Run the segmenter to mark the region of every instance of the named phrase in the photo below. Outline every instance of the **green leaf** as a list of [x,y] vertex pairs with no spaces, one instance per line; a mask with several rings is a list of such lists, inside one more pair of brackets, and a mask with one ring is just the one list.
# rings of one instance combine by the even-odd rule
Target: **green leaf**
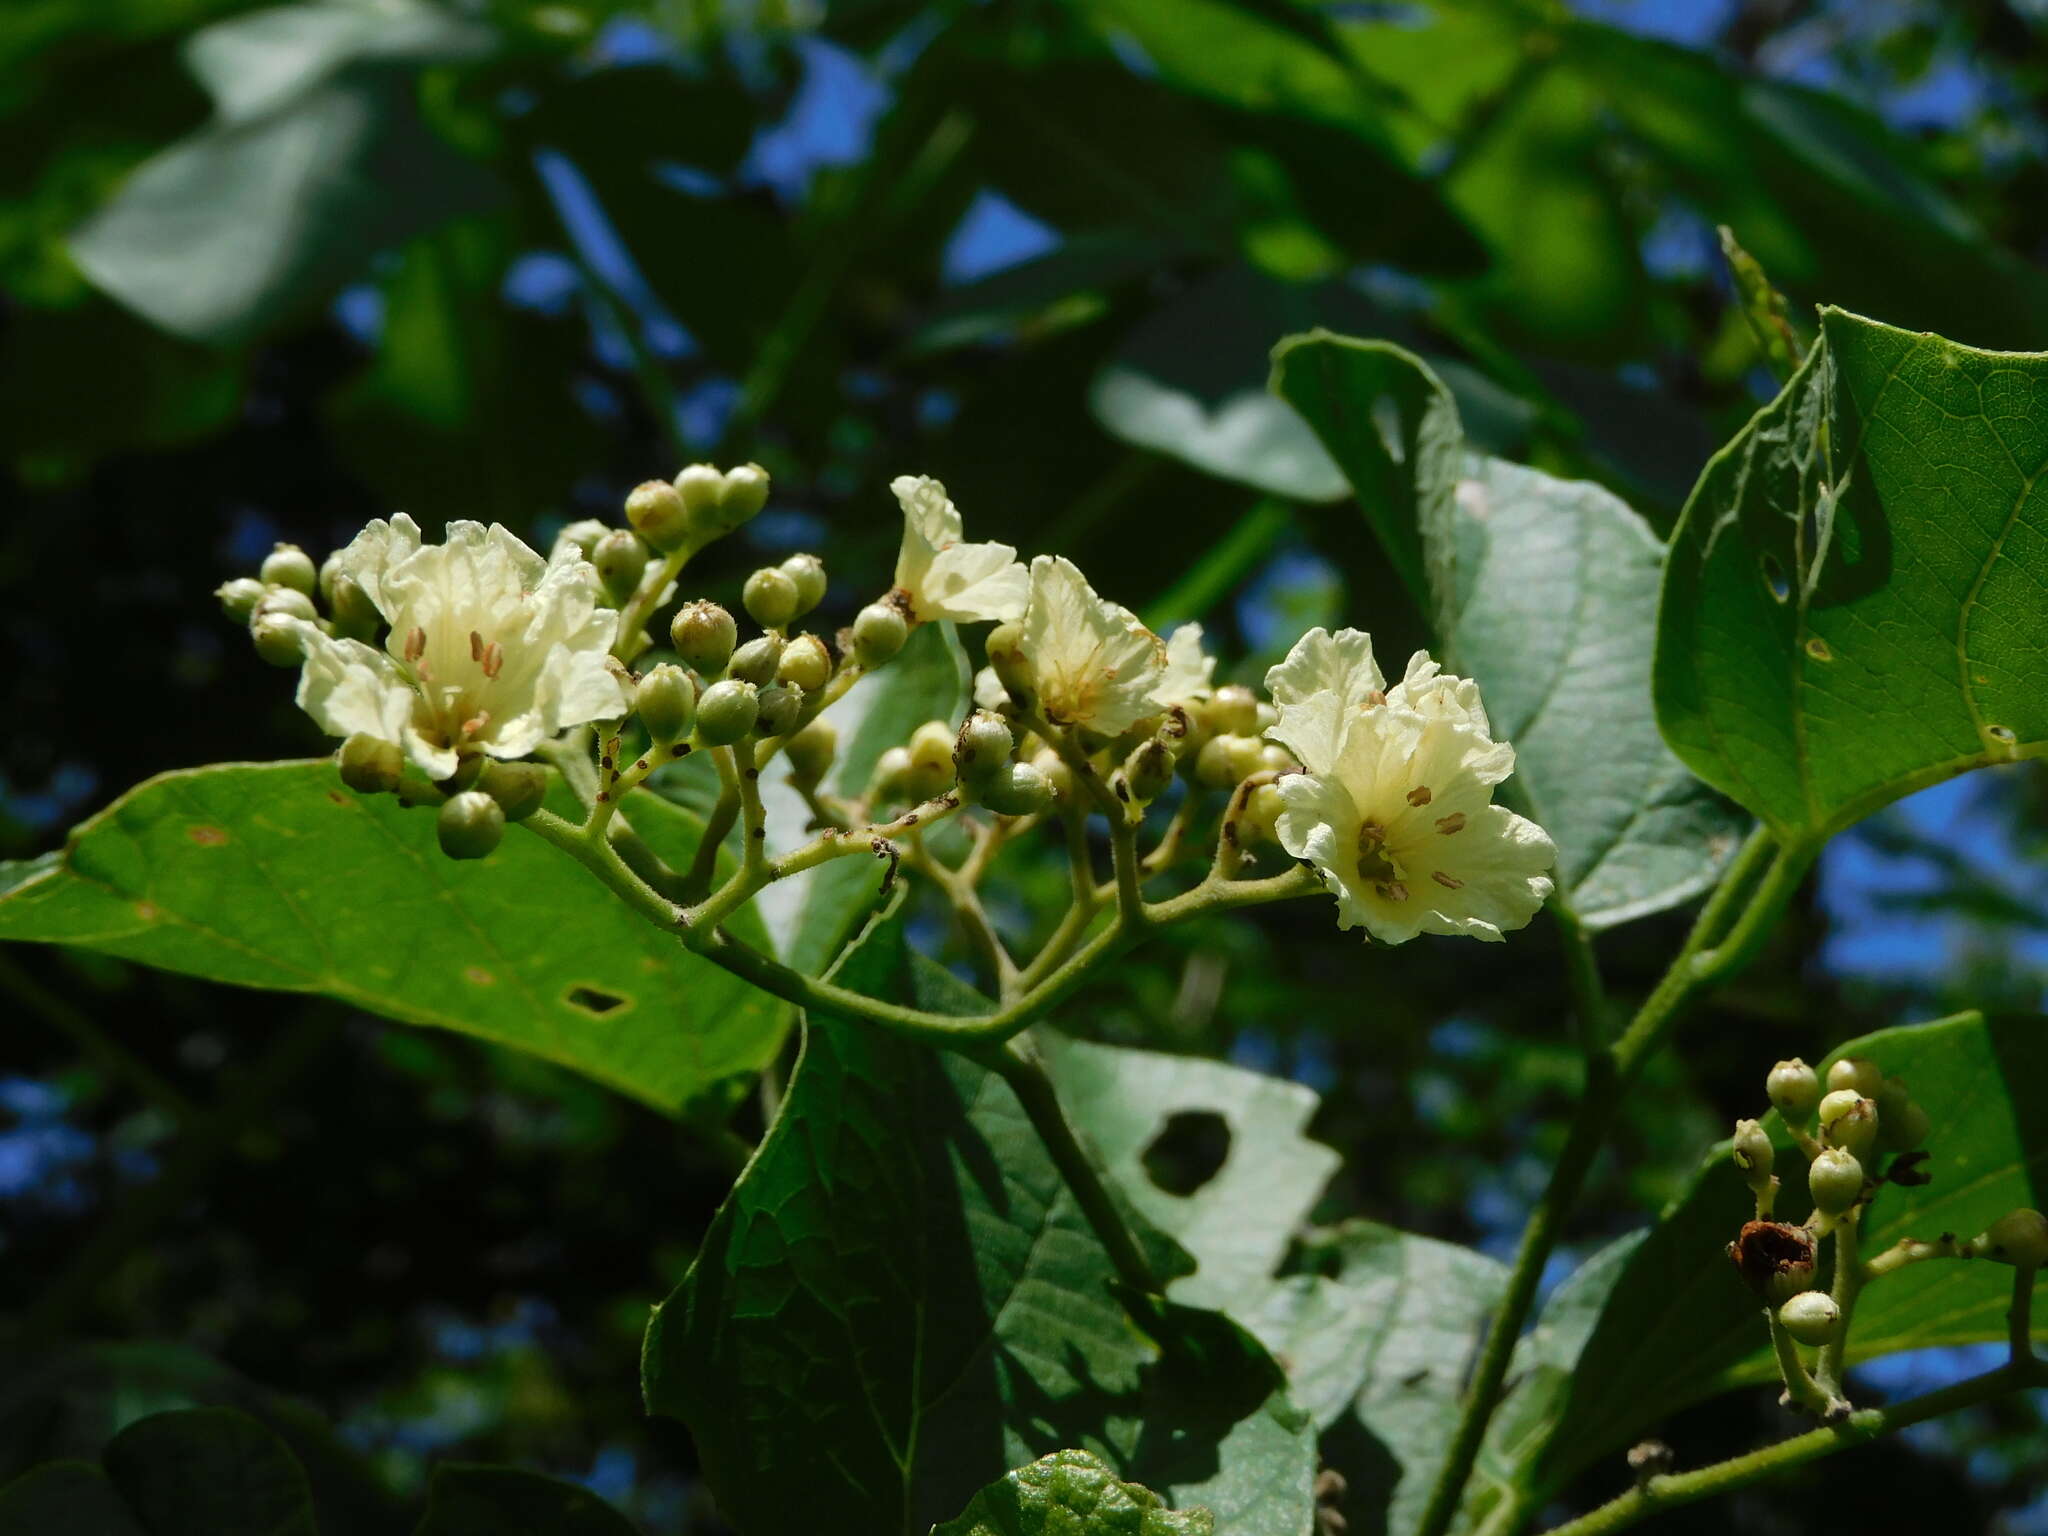
[[110,1442],[104,1456],[107,1473],[152,1536],[315,1536],[316,1528],[305,1474],[282,1440],[252,1417],[231,1408],[202,1408],[159,1413],[136,1422]]
[[1504,792],[1555,838],[1561,891],[1587,926],[1603,928],[1677,904],[1705,887],[1736,845],[1740,819],[1692,777],[1657,734],[1645,636],[1654,621],[1661,547],[1636,513],[1596,484],[1565,481],[1466,450],[1453,397],[1420,360],[1399,348],[1317,332],[1284,341],[1275,352],[1273,388],[1310,422],[1350,480],[1374,527],[1433,621],[1447,665],[1480,681],[1496,733],[1517,749],[1516,771]]
[[[1759,1305],[1737,1279],[1724,1249],[1750,1214],[1750,1197],[1723,1151],[1706,1164],[1694,1186],[1625,1257],[1625,1262],[1564,1395],[1536,1485],[1540,1495],[1557,1491],[1580,1467],[1626,1446],[1672,1412],[1719,1391],[1776,1379]],[[2014,1207],[2040,1204],[2048,1181],[2048,1111],[2039,1089],[2048,1078],[2048,1018],[2036,1015],[1988,1018],[1974,1013],[1926,1024],[1889,1029],[1846,1043],[1837,1054],[1865,1057],[1903,1079],[1934,1120],[1925,1187],[1887,1186],[1874,1201],[1860,1248],[1867,1256],[1905,1237],[1971,1236]],[[1911,1349],[2003,1339],[2013,1271],[1992,1264],[1936,1261],[1918,1264],[1871,1284],[1858,1303],[1849,1346],[1855,1361]],[[1803,1217],[1802,1159],[1773,1117],[1782,1217]],[[2036,1318],[2037,1337],[2048,1338],[2048,1318]]]
[[[720,1508],[746,1536],[831,1529],[852,1536],[914,1536],[953,1514],[1003,1472],[1054,1450],[1084,1448],[1179,1505],[1205,1504],[1231,1532],[1299,1536],[1310,1519],[1315,1437],[1262,1349],[1224,1317],[1171,1303],[1119,1305],[1113,1271],[1012,1094],[998,1079],[957,1055],[911,1045],[851,1021],[823,1017],[811,1025],[780,1116],[714,1222],[686,1281],[656,1313],[648,1333],[643,1372],[649,1408],[688,1422]],[[842,982],[955,1013],[987,1006],[946,972],[908,962],[897,918],[878,922],[841,965]]]
[[1010,1473],[981,1490],[958,1517],[934,1528],[930,1536],[1212,1536],[1215,1518],[1205,1509],[1178,1513],[1165,1509],[1158,1496],[1140,1485],[1121,1481],[1103,1461],[1084,1450],[1059,1451]]
[[1690,767],[1788,836],[1820,839],[1906,793],[1977,766],[2037,753],[2048,740],[2048,695],[2039,686],[2039,658],[2048,645],[2048,497],[2036,489],[2048,456],[2048,355],[1986,353],[1826,309],[1819,341],[1787,388],[1708,464],[1673,536],[1657,636],[1655,697],[1665,736]]
[[635,1527],[596,1495],[577,1485],[526,1471],[500,1466],[444,1464],[435,1467],[426,1510],[413,1536],[635,1536]]
[[[458,864],[437,852],[432,813],[402,809],[393,796],[358,798],[341,788],[327,760],[195,769],[158,776],[73,831],[64,854],[0,898],[0,938],[71,944],[216,981],[287,991],[320,992],[391,1018],[469,1033],[558,1062],[663,1110],[674,1111],[724,1079],[756,1069],[776,1051],[787,1015],[783,1006],[688,952],[632,913],[565,854],[515,829],[488,859]],[[687,861],[701,824],[679,808],[642,796],[631,811],[636,829],[671,863]]]
[[113,1486],[96,1466],[80,1461],[53,1462],[27,1472],[0,1489],[0,1536],[148,1536]]

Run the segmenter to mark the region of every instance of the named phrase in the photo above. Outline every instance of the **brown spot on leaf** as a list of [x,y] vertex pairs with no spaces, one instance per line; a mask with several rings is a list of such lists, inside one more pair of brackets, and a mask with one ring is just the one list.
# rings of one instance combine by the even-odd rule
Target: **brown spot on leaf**
[[188,828],[187,835],[193,843],[203,847],[216,847],[226,845],[231,839],[225,829],[217,826],[200,824]]
[[495,984],[497,979],[493,973],[481,967],[472,965],[465,968],[463,974],[465,980],[476,986],[490,986]]

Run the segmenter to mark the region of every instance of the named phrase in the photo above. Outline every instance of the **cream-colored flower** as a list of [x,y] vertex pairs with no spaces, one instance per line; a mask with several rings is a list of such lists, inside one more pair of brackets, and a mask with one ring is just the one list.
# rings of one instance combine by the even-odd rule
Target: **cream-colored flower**
[[1310,771],[1326,771],[1335,761],[1347,722],[1361,712],[1387,703],[1384,677],[1375,659],[1369,634],[1347,628],[1334,634],[1317,627],[1300,638],[1283,661],[1267,671],[1266,686],[1281,718],[1269,734],[1285,744]]
[[571,544],[546,561],[501,526],[453,521],[442,545],[422,544],[418,525],[402,514],[372,523],[335,560],[357,582],[391,627],[385,651],[302,624],[305,660],[297,695],[299,704],[333,736],[364,734],[399,745],[431,778],[451,775],[464,751],[517,759],[566,728],[626,713],[629,701],[608,659],[619,616],[600,604],[601,584],[594,569]]
[[1028,576],[1013,547],[995,543],[961,543],[964,521],[939,480],[921,476],[901,476],[890,485],[905,514],[905,530],[895,574],[895,595],[913,621],[949,620],[962,623],[1016,619],[1027,600]]
[[1062,557],[1038,556],[1029,569],[1029,598],[1023,613],[1021,651],[1032,675],[1041,711],[1052,724],[1084,727],[1111,737],[1160,710],[1154,694],[1167,670],[1167,646],[1127,609],[1099,597],[1076,566]]
[[1176,627],[1165,641],[1166,668],[1152,695],[1154,702],[1163,707],[1186,704],[1213,691],[1214,659],[1203,650],[1204,631],[1199,623],[1190,622]]

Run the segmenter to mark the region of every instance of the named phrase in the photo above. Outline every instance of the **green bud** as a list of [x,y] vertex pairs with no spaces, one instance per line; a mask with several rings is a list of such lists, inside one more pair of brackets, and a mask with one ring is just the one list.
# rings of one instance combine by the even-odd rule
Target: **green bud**
[[635,487],[626,499],[625,512],[630,525],[653,548],[666,552],[675,550],[686,541],[691,530],[691,519],[678,486],[665,481],[649,480]]
[[1902,1114],[1906,1107],[1911,1101],[1908,1087],[1902,1078],[1887,1075],[1883,1077],[1874,1093],[1870,1094],[1877,1106],[1881,1125],[1888,1120]]
[[1839,1330],[1840,1316],[1837,1304],[1825,1291],[1807,1290],[1793,1295],[1780,1306],[1777,1316],[1780,1323],[1795,1340],[1804,1344],[1818,1346],[1832,1342]]
[[759,711],[758,690],[752,682],[729,678],[707,687],[698,702],[696,735],[707,745],[716,746],[730,745],[744,737],[754,729]]
[[1155,738],[1141,743],[1126,757],[1122,770],[1127,791],[1133,801],[1141,805],[1148,804],[1160,795],[1172,781],[1175,763],[1174,755],[1164,743]]
[[764,687],[775,681],[786,643],[781,636],[770,634],[748,642],[733,653],[727,670],[732,677]]
[[877,760],[870,782],[870,792],[876,799],[885,801],[899,799],[904,796],[904,783],[910,769],[910,754],[906,747],[896,746],[885,750]]
[[835,761],[838,742],[838,731],[832,723],[819,718],[791,736],[785,744],[784,752],[790,766],[790,777],[800,788],[815,789],[823,782]]
[[670,662],[653,666],[637,683],[634,698],[634,709],[653,742],[665,746],[689,736],[697,719],[698,691],[695,680],[681,667]]
[[1743,1119],[1736,1123],[1733,1140],[1733,1159],[1737,1168],[1746,1176],[1755,1176],[1752,1182],[1760,1181],[1770,1175],[1774,1160],[1774,1151],[1770,1138],[1756,1119]]
[[505,812],[495,799],[481,790],[466,790],[449,798],[440,809],[437,824],[437,836],[443,852],[452,859],[481,859],[494,851],[502,839],[506,824]]
[[1282,773],[1299,771],[1301,766],[1287,749],[1271,741],[1264,741],[1260,750],[1260,761],[1262,769]]
[[1263,768],[1263,745],[1256,737],[1226,734],[1217,736],[1204,744],[1197,759],[1196,776],[1199,783],[1211,789],[1230,789]]
[[1245,736],[1259,735],[1258,700],[1252,690],[1246,686],[1233,684],[1219,687],[1201,707],[1213,734]]
[[519,822],[541,808],[548,786],[547,771],[542,765],[534,763],[486,760],[477,780],[477,788],[495,801],[509,822]]
[[764,737],[785,735],[794,728],[803,708],[804,690],[792,684],[776,683],[760,690],[758,696],[758,714],[755,728],[757,733]]
[[979,784],[1009,758],[1015,746],[1014,736],[1008,724],[999,717],[986,711],[976,710],[968,715],[954,741],[953,762],[959,778],[968,784]]
[[1038,751],[1031,759],[1031,764],[1046,781],[1054,800],[1063,803],[1069,801],[1075,789],[1072,770],[1061,756],[1049,746]]
[[1864,1058],[1844,1057],[1832,1063],[1828,1069],[1826,1083],[1830,1091],[1850,1090],[1862,1097],[1876,1100],[1882,1090],[1884,1075],[1876,1063]]
[[611,531],[610,525],[595,519],[583,519],[567,524],[557,535],[552,549],[557,553],[566,548],[574,550],[586,560],[590,558],[598,540]]
[[671,623],[671,637],[674,648],[684,663],[706,677],[724,672],[733,655],[738,636],[736,621],[727,610],[715,603],[699,600],[684,604],[676,613]]
[[299,666],[303,660],[303,643],[299,620],[278,611],[267,611],[260,606],[249,631],[256,652],[261,659],[274,666],[288,668]]
[[1903,1106],[1895,1109],[1880,1108],[1877,1144],[1881,1150],[1894,1153],[1912,1151],[1925,1143],[1932,1130],[1931,1118],[1926,1110],[1916,1102],[1908,1099]]
[[991,629],[985,639],[985,651],[989,665],[1012,700],[1028,707],[1035,695],[1035,674],[1023,650],[1023,631],[1020,623],[1011,621],[998,624]]
[[347,737],[337,754],[339,774],[345,786],[361,794],[389,793],[396,790],[402,774],[403,755],[399,745],[359,733]]
[[827,593],[828,579],[825,564],[816,554],[800,553],[787,558],[779,568],[796,584],[798,592],[797,617],[801,617],[816,608]]
[[1840,1147],[1827,1147],[1816,1156],[1809,1170],[1808,1181],[1809,1193],[1817,1209],[1829,1216],[1839,1216],[1854,1206],[1861,1197],[1864,1185],[1864,1169],[1854,1154]]
[[830,653],[824,641],[815,634],[805,633],[789,641],[778,664],[777,676],[779,681],[790,684],[809,694],[822,690],[831,679],[834,669]]
[[742,595],[743,606],[750,616],[765,629],[780,629],[791,621],[799,611],[799,591],[796,582],[778,567],[764,567],[754,571],[745,582]]
[[880,667],[900,652],[907,640],[909,629],[907,620],[901,610],[889,603],[873,603],[862,608],[856,616],[852,628],[854,655],[860,666],[868,670]]
[[1277,842],[1277,820],[1285,805],[1276,783],[1266,783],[1254,787],[1238,822],[1238,835],[1241,846],[1252,846],[1267,842]]
[[2006,1214],[1965,1245],[1963,1252],[1970,1257],[1980,1257],[2026,1269],[2036,1269],[2048,1264],[2048,1217],[2033,1209],[2020,1208]]
[[298,545],[279,541],[261,563],[259,577],[265,584],[287,588],[311,597],[317,589],[318,572],[309,555]]
[[436,783],[446,794],[475,788],[480,780],[483,768],[487,760],[482,754],[473,750],[459,755],[457,766],[451,774]]
[[910,762],[903,785],[910,798],[918,800],[931,799],[945,792],[955,782],[956,772],[953,757],[956,733],[942,721],[934,720],[919,726],[913,733],[908,744]]
[[293,588],[271,586],[267,588],[252,611],[250,620],[252,624],[267,616],[285,616],[311,623],[317,621],[318,613],[311,598]]
[[647,546],[632,532],[620,528],[606,533],[594,546],[591,560],[599,575],[607,595],[615,605],[624,605],[635,593],[647,567],[649,555]]
[[1838,1089],[1826,1095],[1819,1104],[1819,1124],[1821,1140],[1828,1147],[1844,1149],[1859,1157],[1869,1152],[1875,1140],[1879,1122],[1875,1103],[1852,1089]]
[[1812,1113],[1821,1096],[1821,1086],[1817,1073],[1801,1059],[1796,1057],[1778,1062],[1767,1075],[1766,1092],[1771,1103],[1790,1124],[1801,1122]]
[[687,466],[676,475],[672,483],[693,523],[708,528],[714,525],[724,485],[724,473],[712,465],[700,463]]
[[253,578],[243,577],[229,580],[216,589],[214,594],[220,601],[224,615],[232,622],[246,625],[251,619],[257,605],[265,595],[266,589],[263,583]]
[[765,507],[770,491],[770,477],[759,464],[748,463],[725,472],[720,500],[720,511],[726,528],[737,528],[755,516]]
[[1053,803],[1054,789],[1046,775],[1031,764],[1004,761],[976,788],[976,796],[990,811],[1003,816],[1023,816],[1044,810]]
[[374,634],[382,621],[382,616],[368,595],[354,577],[345,571],[335,571],[331,578],[323,571],[322,588],[336,632],[345,637],[365,639]]

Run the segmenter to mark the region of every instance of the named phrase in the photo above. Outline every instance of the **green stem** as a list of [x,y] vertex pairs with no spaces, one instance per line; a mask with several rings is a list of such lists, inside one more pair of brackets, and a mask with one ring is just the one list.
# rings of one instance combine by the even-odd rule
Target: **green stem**
[[1781,1378],[1789,1397],[1795,1404],[1816,1416],[1822,1415],[1835,1399],[1835,1393],[1817,1382],[1800,1355],[1795,1341],[1779,1319],[1774,1308],[1766,1307],[1764,1311]]
[[1818,1383],[1831,1398],[1843,1396],[1846,1348],[1853,1323],[1853,1314],[1865,1274],[1858,1250],[1859,1210],[1852,1209],[1837,1220],[1832,1233],[1834,1248],[1834,1273],[1831,1291],[1839,1315],[1834,1336],[1820,1351],[1817,1375]]
[[682,886],[685,899],[701,902],[709,893],[715,878],[718,854],[738,816],[740,802],[738,780],[732,749],[727,746],[709,750],[721,783],[720,795],[708,817]]
[[1551,1529],[1545,1536],[1602,1536],[1628,1528],[1652,1514],[1749,1486],[1779,1473],[1862,1444],[1880,1436],[2020,1390],[2048,1386],[2048,1364],[2027,1359],[1899,1404],[1854,1412],[1838,1425],[1818,1428],[1767,1447],[1694,1471],[1658,1476],[1581,1517]]
[[1554,897],[1551,906],[1564,952],[1567,976],[1574,1002],[1574,1026],[1582,1052],[1590,1058],[1606,1050],[1609,1036],[1608,1004],[1592,938],[1576,912],[1564,900]]

